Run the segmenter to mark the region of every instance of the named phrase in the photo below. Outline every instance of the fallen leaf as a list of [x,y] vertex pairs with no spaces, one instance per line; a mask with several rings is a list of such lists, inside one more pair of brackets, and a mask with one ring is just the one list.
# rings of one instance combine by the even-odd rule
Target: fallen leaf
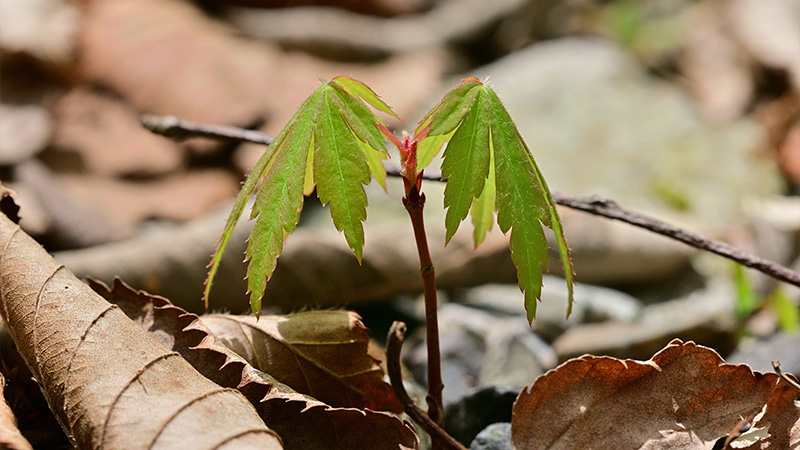
[[172,305],[167,299],[132,289],[116,278],[111,289],[101,283],[89,280],[93,289],[107,299],[117,304],[131,319],[153,335],[164,345],[180,354],[205,376],[223,386],[237,388],[250,400],[269,427],[278,432],[287,448],[353,449],[381,449],[418,448],[417,438],[409,424],[385,413],[351,408],[335,408],[298,393],[275,379],[271,375],[256,369],[222,343],[197,316]]
[[367,354],[369,340],[367,334],[369,330],[363,324],[357,313],[345,311],[310,311],[282,316],[265,316],[256,321],[255,317],[215,314],[202,316],[203,323],[230,348],[256,368],[267,373],[301,393],[311,396],[332,406],[364,408],[402,413],[403,409],[388,383],[383,380],[383,372],[377,361]]
[[714,350],[691,343],[675,340],[648,361],[623,360],[607,357],[585,356],[571,360],[542,376],[531,386],[522,390],[513,408],[512,423],[512,444],[518,449],[575,448],[711,448],[716,440],[728,434],[741,418],[767,405],[767,412],[758,426],[770,425],[768,440],[755,443],[770,448],[789,448],[789,443],[800,444],[800,410],[795,403],[796,392],[775,374],[754,372],[748,366],[726,364]]
[[15,200],[16,192],[12,190],[0,183],[0,213],[5,214],[13,223],[17,224],[20,222],[19,211],[20,209]]
[[85,88],[76,88],[58,99],[53,108],[56,122],[54,144],[59,148],[78,153],[90,173],[107,176],[122,175],[153,175],[178,170],[184,161],[182,151],[178,145],[166,138],[149,132],[140,125],[137,112],[128,105],[107,95],[100,94]]
[[0,373],[0,448],[11,450],[23,450],[32,449],[31,445],[23,436],[17,427],[16,423],[16,419],[11,409],[5,400],[4,396],[2,395],[6,385],[5,378]]
[[134,225],[141,221],[151,219],[164,219],[174,221],[186,221],[203,215],[235,194],[238,188],[236,178],[229,172],[219,168],[184,172],[151,180],[121,180],[99,177],[66,175],[59,177],[74,196],[87,204],[92,205],[119,222]]
[[226,125],[250,126],[264,118],[264,97],[269,90],[270,54],[276,50],[234,36],[229,30],[204,15],[201,10],[187,1],[120,0],[88,2],[80,38],[81,68],[89,79],[112,88],[128,99],[138,110],[159,114],[171,114],[196,122]]
[[0,248],[4,249],[0,259],[0,311],[17,346],[65,431],[78,448],[137,448],[143,445],[167,448],[206,448],[216,445],[268,448],[281,448],[281,440],[265,426],[250,403],[236,390],[220,387],[201,375],[185,360],[131,322],[118,307],[109,304],[48,255],[43,248],[4,215],[0,215]]

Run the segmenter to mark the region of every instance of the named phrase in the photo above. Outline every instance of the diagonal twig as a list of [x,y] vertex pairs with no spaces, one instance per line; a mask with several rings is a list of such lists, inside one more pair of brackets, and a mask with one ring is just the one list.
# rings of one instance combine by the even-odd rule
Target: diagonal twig
[[407,327],[405,323],[396,320],[391,326],[388,336],[386,350],[387,370],[392,388],[403,406],[405,412],[422,428],[430,435],[433,440],[445,449],[466,450],[464,446],[443,429],[423,410],[416,405],[407,392],[403,384],[400,362],[400,355]]
[[[637,212],[621,208],[615,201],[597,196],[577,196],[553,192],[553,199],[560,205],[565,206],[595,215],[627,223],[673,239],[690,246],[716,254],[761,272],[775,279],[800,287],[800,273],[774,262],[759,257],[733,246]],[[154,133],[177,139],[199,136],[268,145],[272,142],[272,137],[262,132],[234,127],[198,124],[171,116],[142,115],[141,122],[143,126]],[[440,171],[428,170],[421,178],[434,181],[442,181]],[[400,176],[400,166],[386,164],[387,175]]]

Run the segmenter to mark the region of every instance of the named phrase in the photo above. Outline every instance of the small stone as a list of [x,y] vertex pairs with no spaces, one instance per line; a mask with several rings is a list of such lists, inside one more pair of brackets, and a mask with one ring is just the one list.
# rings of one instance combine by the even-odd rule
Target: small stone
[[472,442],[470,446],[470,450],[512,450],[511,437],[511,424],[506,422],[491,424],[478,434]]
[[445,428],[454,438],[463,443],[470,443],[485,428],[489,425],[501,422],[510,422],[512,408],[521,388],[512,386],[488,386],[470,392],[458,401],[445,407]]
[[648,359],[675,338],[712,347],[722,354],[732,350],[735,346],[736,321],[734,315],[734,303],[735,295],[729,283],[712,280],[707,288],[692,293],[684,297],[643,308],[640,318],[634,322],[624,322],[614,321],[576,326],[568,330],[552,344],[561,361],[586,354],[614,356],[620,358]]

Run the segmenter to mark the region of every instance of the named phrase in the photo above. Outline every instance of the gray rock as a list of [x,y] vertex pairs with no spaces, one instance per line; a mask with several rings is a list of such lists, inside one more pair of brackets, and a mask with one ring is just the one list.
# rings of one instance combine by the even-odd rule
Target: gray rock
[[568,330],[552,344],[560,361],[586,354],[605,355],[623,358],[648,359],[661,349],[674,338],[680,338],[685,341],[692,340],[699,344],[710,346],[724,355],[735,347],[736,321],[734,315],[734,302],[735,295],[729,283],[718,280],[712,280],[707,288],[678,299],[644,307],[639,319],[633,322],[621,322],[615,321],[577,326]]
[[513,403],[514,404],[521,388],[509,386],[489,386],[484,388],[474,390],[456,402],[445,407],[445,427],[449,434],[459,441],[466,444],[471,443],[478,433],[489,425],[500,422],[510,422]]
[[577,194],[605,195],[631,207],[666,210],[683,209],[704,223],[720,226],[729,225],[732,219],[741,218],[741,199],[778,190],[774,166],[761,167],[755,155],[765,140],[764,129],[750,118],[714,124],[704,122],[691,98],[677,86],[648,75],[643,67],[633,56],[611,41],[597,39],[567,38],[536,44],[466,75],[488,78],[513,117],[552,189]]
[[[439,323],[442,376],[444,385],[443,398],[445,405],[456,401],[474,388],[491,385],[529,385],[540,375],[557,364],[557,358],[553,349],[533,332],[522,315],[515,317],[496,317],[485,311],[454,303],[447,303],[439,307]],[[426,384],[427,374],[427,348],[423,338],[426,330],[419,328],[408,341],[407,348],[412,348],[405,361],[417,379]]]
[[766,339],[750,340],[743,341],[734,352],[725,358],[727,363],[736,364],[748,364],[754,371],[773,372],[771,361],[780,360],[782,371],[800,375],[800,353],[798,349],[800,345],[800,334],[788,334],[780,332]]
[[[551,341],[563,333],[566,329],[581,323],[609,321],[630,322],[638,316],[642,307],[637,299],[624,293],[607,288],[578,283],[574,289],[575,302],[571,316],[567,320],[567,294],[563,279],[545,274],[543,278],[542,300],[537,307],[537,314],[532,326],[536,333]],[[497,313],[515,317],[525,317],[524,296],[516,285],[487,285],[471,289],[463,293],[459,300],[463,303]]]
[[488,426],[477,435],[470,445],[470,450],[512,450],[511,439],[511,423],[496,423]]
[[497,385],[529,385],[540,375],[557,364],[557,358],[553,349],[533,332],[522,317],[502,320],[498,319],[488,331],[485,338],[486,351],[478,379],[478,385],[482,386]]

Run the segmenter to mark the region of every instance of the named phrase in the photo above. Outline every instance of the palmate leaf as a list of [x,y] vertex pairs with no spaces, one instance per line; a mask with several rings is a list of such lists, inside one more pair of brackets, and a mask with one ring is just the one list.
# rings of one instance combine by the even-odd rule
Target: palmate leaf
[[[513,260],[518,270],[519,286],[525,294],[525,306],[529,323],[535,316],[537,299],[541,296],[542,270],[547,268],[547,244],[542,225],[551,228],[555,233],[568,286],[569,304],[567,315],[572,311],[574,274],[562,225],[553,200],[545,181],[528,148],[506,110],[493,90],[474,78],[468,78],[445,95],[443,99],[419,124],[418,131],[429,126],[426,139],[441,139],[442,136],[453,133],[444,152],[441,175],[448,180],[445,190],[444,204],[447,209],[446,220],[446,238],[448,242],[469,212],[473,217],[475,246],[479,245],[494,222],[494,212],[497,211],[497,222],[503,234],[511,230],[510,245]],[[441,146],[438,142],[430,147]]]
[[204,296],[207,305],[210,290],[224,250],[250,196],[257,193],[250,218],[256,220],[246,249],[248,287],[252,311],[258,316],[267,282],[274,270],[286,237],[295,230],[303,203],[303,196],[311,193],[316,185],[319,197],[323,204],[329,203],[334,224],[338,230],[343,232],[346,240],[360,262],[364,240],[363,223],[366,218],[367,198],[363,187],[374,176],[384,188],[385,172],[380,160],[387,155],[382,134],[375,125],[383,123],[363,102],[394,116],[390,108],[370,89],[358,81],[345,77],[337,77],[314,92],[302,105],[257,163],[238,196],[211,261]]

